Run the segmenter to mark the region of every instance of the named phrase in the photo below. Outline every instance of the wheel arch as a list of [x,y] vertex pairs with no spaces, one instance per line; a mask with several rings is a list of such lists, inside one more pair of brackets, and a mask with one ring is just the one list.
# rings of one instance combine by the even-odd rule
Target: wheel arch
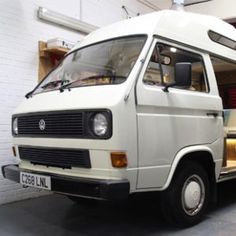
[[[168,177],[166,182],[162,189],[162,190],[166,190],[169,186],[174,176],[177,171],[185,161],[190,161],[195,162],[199,164],[205,169],[211,183],[216,183],[215,170],[215,163],[213,157],[213,153],[211,149],[205,146],[195,146],[193,147],[188,147],[183,149],[178,152],[173,162],[172,163]],[[213,194],[215,191],[215,184],[211,184],[212,188]]]

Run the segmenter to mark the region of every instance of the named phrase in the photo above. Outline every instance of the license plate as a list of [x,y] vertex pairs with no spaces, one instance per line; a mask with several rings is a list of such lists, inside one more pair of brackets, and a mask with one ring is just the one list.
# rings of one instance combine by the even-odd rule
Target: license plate
[[26,172],[20,172],[20,183],[23,185],[39,188],[49,190],[51,190],[51,178],[48,176],[41,175],[28,173]]

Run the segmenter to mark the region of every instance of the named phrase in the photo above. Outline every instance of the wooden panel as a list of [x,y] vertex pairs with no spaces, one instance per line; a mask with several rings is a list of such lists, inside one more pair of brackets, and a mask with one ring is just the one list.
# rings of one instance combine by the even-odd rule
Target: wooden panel
[[227,139],[226,142],[227,152],[226,150],[227,154],[227,160],[235,160],[236,162],[236,139]]
[[69,50],[64,48],[47,48],[47,46],[46,42],[39,41],[39,63],[38,80],[40,81],[53,69]]

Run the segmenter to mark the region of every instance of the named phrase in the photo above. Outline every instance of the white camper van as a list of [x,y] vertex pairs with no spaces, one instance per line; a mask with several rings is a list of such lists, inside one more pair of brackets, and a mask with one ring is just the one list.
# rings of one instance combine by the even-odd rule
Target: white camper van
[[98,30],[89,35],[69,52],[59,66],[52,71],[28,94],[23,102],[15,111],[12,117],[12,131],[15,152],[20,159],[19,165],[9,165],[1,167],[4,177],[28,186],[36,187],[61,193],[71,197],[113,200],[126,198],[130,195],[139,192],[160,191],[163,211],[169,220],[180,225],[191,225],[199,222],[211,199],[215,197],[217,183],[236,178],[236,32],[234,28],[217,18],[178,11],[165,10],[119,22]]

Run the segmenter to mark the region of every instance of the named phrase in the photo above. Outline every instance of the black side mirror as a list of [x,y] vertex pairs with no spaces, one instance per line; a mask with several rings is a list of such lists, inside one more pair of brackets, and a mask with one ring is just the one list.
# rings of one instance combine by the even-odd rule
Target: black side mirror
[[183,86],[190,87],[191,85],[191,81],[192,67],[191,63],[185,62],[181,62],[183,63],[176,63],[175,66],[175,78],[176,86]]
[[175,83],[167,85],[163,90],[163,91],[168,92],[168,88],[170,87],[179,86],[189,87],[191,86],[192,78],[191,80],[192,71],[192,67],[191,63],[187,62],[182,62],[180,63],[176,63],[175,66]]

